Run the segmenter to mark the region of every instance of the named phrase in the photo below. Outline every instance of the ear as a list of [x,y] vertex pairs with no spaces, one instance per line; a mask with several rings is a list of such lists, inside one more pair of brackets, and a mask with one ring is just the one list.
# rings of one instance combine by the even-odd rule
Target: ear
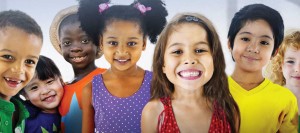
[[100,37],[99,42],[99,50],[102,51],[103,51],[103,41],[102,37]]
[[230,45],[232,44],[230,42],[228,38],[227,45],[228,48],[231,54],[232,50],[232,49]]
[[147,39],[144,37],[143,41],[143,45],[142,50],[144,51],[146,48],[147,43]]

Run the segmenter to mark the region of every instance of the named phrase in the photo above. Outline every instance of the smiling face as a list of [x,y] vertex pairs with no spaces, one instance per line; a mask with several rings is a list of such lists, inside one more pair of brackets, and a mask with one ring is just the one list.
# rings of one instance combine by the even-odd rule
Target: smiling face
[[68,62],[76,69],[83,69],[90,65],[94,65],[94,60],[96,59],[97,47],[93,43],[91,40],[84,31],[80,28],[80,23],[78,22],[74,22],[76,23],[70,23],[63,26],[60,31],[60,37],[59,39],[61,43],[60,45],[64,59]]
[[0,73],[1,77],[0,82],[0,98],[9,101],[11,97],[15,95],[32,79],[38,59],[42,45],[42,39],[34,34],[29,34],[17,28],[13,27],[8,27],[4,29],[0,29]]
[[235,66],[235,70],[236,69],[248,72],[261,72],[263,67],[267,64],[271,57],[272,51],[274,47],[274,40],[272,31],[269,25],[266,21],[262,20],[257,20],[253,21],[250,21],[245,24],[240,30],[237,34],[234,40],[234,45],[232,50],[231,51],[233,57],[236,63]]
[[300,88],[300,49],[297,50],[297,49],[289,47],[286,48],[288,49],[286,49],[283,61],[282,69],[284,77],[286,81],[286,85],[289,89],[291,87],[296,88]]
[[111,68],[117,70],[122,71],[137,67],[136,66],[136,64],[140,57],[143,50],[145,50],[146,44],[146,39],[144,38],[142,33],[138,24],[130,21],[116,20],[117,21],[112,21],[112,23],[106,25],[105,31],[104,31],[100,46],[101,49],[104,53],[105,59],[111,64]]
[[57,108],[62,98],[64,90],[63,91],[63,87],[60,78],[56,77],[54,80],[54,78],[50,78],[46,80],[43,81],[38,79],[36,75],[24,89],[25,94],[24,94],[26,99],[30,101],[33,105],[41,109],[43,112],[48,113],[55,113],[57,112]]
[[207,34],[205,30],[200,26],[196,24],[190,23],[184,23],[176,26],[174,31],[170,35],[167,42],[166,50],[164,56],[164,62],[163,71],[166,75],[170,82],[174,84],[175,89],[178,88],[189,90],[193,90],[201,88],[210,80],[212,76],[214,71],[212,54],[207,40]]

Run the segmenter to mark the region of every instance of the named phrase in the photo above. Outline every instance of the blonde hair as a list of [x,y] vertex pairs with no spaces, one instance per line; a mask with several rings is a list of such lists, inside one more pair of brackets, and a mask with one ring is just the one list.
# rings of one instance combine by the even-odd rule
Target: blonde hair
[[293,30],[295,31],[290,31],[285,37],[282,44],[280,46],[277,50],[276,54],[269,65],[267,67],[267,73],[266,77],[268,78],[275,83],[284,86],[286,83],[286,81],[283,75],[282,68],[283,63],[286,50],[286,49],[290,47],[296,49],[296,50],[300,50],[300,30]]

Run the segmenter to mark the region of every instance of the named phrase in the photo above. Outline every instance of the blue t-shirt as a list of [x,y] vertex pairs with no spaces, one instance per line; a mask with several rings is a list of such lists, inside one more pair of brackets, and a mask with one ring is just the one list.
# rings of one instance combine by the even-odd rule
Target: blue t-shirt
[[45,113],[41,111],[41,110],[34,106],[30,103],[25,102],[24,104],[30,114],[30,117],[26,119],[25,124],[25,133],[56,133],[60,132],[60,127],[61,117],[59,113],[58,112],[53,114],[49,113]]

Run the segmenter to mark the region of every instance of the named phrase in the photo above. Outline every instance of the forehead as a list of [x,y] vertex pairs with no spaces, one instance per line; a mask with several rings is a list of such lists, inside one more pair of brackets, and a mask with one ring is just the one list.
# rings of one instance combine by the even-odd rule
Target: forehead
[[180,23],[182,24],[174,25],[172,28],[169,33],[169,36],[167,40],[168,44],[170,43],[177,42],[187,43],[200,42],[207,42],[207,33],[205,29],[201,26],[199,24],[191,23]]
[[122,32],[126,31],[126,33],[136,34],[140,34],[142,33],[140,24],[138,23],[140,22],[131,21],[127,20],[113,19],[111,20],[106,22],[104,33],[104,34],[108,32],[114,33],[117,32],[123,33]]
[[25,56],[26,55],[32,55],[38,57],[42,46],[42,39],[39,37],[33,34],[29,34],[22,30],[18,28],[14,27],[8,27],[3,30],[2,28],[0,31],[0,50],[5,49],[12,51],[14,51]]

